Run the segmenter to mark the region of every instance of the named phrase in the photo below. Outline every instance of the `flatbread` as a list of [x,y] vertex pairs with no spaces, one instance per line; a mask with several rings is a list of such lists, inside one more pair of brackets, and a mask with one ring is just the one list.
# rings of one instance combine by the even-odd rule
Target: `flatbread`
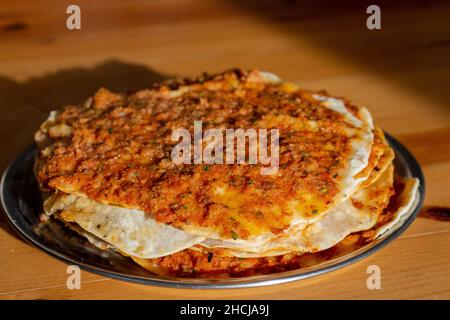
[[164,224],[159,223],[141,211],[133,209],[128,209],[115,206],[101,204],[87,198],[73,195],[59,194],[47,200],[45,207],[48,214],[55,214],[67,223],[76,223],[84,230],[121,251],[129,255],[144,258],[154,258],[167,255],[185,249],[201,242],[205,238],[190,234],[183,231]]
[[286,233],[274,239],[257,244],[251,243],[234,243],[230,241],[220,241],[211,239],[207,239],[202,243],[205,247],[212,248],[224,248],[234,250],[234,256],[251,257],[283,254],[289,252],[296,252],[300,253],[324,250],[334,245],[343,239],[348,235],[355,232],[369,229],[375,225],[379,216],[386,207],[393,192],[393,165],[390,165],[383,173],[373,184],[366,188],[358,190],[351,198],[335,208],[331,210],[320,219],[310,224],[306,228],[290,233]]

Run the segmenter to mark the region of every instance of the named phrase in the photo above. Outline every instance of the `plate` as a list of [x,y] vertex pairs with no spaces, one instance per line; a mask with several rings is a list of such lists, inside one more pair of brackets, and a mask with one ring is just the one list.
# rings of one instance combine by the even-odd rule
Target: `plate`
[[81,236],[63,226],[60,222],[53,219],[46,223],[40,223],[39,216],[42,211],[42,201],[37,182],[34,177],[33,171],[34,159],[37,152],[36,144],[32,144],[13,161],[4,172],[0,185],[0,191],[2,204],[7,217],[12,226],[27,242],[41,250],[71,265],[77,265],[82,269],[113,278],[142,284],[171,287],[212,289],[250,287],[283,283],[308,278],[329,272],[349,265],[374,253],[399,236],[415,219],[423,204],[425,187],[423,174],[416,160],[406,148],[391,136],[386,135],[389,143],[394,150],[396,155],[394,162],[396,174],[405,177],[416,177],[420,180],[419,191],[414,204],[401,224],[397,225],[372,242],[350,253],[317,265],[290,271],[265,275],[226,279],[195,279],[157,276],[142,268],[130,259],[112,250],[105,251],[98,249]]

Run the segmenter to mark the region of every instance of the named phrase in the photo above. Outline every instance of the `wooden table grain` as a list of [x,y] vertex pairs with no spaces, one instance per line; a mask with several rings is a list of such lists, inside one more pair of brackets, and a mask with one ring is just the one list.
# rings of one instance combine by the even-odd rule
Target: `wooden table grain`
[[[24,2],[0,0],[0,167],[2,171],[13,158],[32,141],[34,132],[48,111],[64,104],[80,102],[102,85],[120,91],[143,88],[155,81],[174,75],[195,75],[204,71],[215,72],[237,66],[245,68],[256,67],[273,72],[308,89],[327,89],[332,94],[346,96],[354,102],[369,107],[378,124],[405,144],[417,158],[424,170],[427,186],[425,208],[448,216],[442,220],[430,219],[423,213],[401,237],[371,257],[338,271],[307,280],[261,288],[225,290],[185,290],[154,287],[132,284],[82,272],[80,291],[66,288],[66,265],[21,241],[7,224],[4,216],[0,215],[0,299],[184,299],[188,298],[251,299],[326,299],[450,298],[450,223],[448,219],[450,204],[450,26],[449,21],[450,5],[449,1],[380,1],[382,30],[367,30],[366,23],[368,2],[340,1],[172,1],[75,1],[81,8],[81,30],[69,31],[66,27],[66,8],[72,1],[45,0]],[[378,265],[381,270],[381,290],[369,290],[366,285],[368,265]]]

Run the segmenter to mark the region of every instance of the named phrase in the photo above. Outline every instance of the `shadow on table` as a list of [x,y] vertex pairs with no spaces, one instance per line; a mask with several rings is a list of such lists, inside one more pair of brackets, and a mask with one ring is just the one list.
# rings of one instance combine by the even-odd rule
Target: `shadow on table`
[[427,98],[436,100],[449,116],[450,91],[448,91],[450,63],[450,20],[444,17],[443,12],[449,8],[445,1],[416,1],[404,0],[396,1],[380,0],[375,2],[381,9],[381,30],[367,30],[366,20],[369,16],[365,9],[375,1],[365,0],[361,1],[345,0],[340,1],[310,0],[257,0],[241,1],[235,0],[226,2],[247,15],[255,16],[271,26],[288,34],[293,41],[298,40],[300,44],[308,43],[320,50],[335,56],[345,63],[350,63],[381,77],[387,81],[397,83],[403,87]]
[[[122,92],[149,87],[152,83],[160,81],[169,77],[142,65],[125,63],[117,60],[110,60],[90,68],[79,68],[67,69],[34,78],[22,83],[0,76],[0,109],[2,113],[0,120],[0,148],[1,152],[0,163],[0,169],[3,173],[7,165],[28,145],[33,142],[34,133],[47,116],[49,111],[59,108],[64,105],[81,103],[102,86],[114,91]],[[20,239],[6,221],[4,214],[0,214],[0,228]]]
[[0,77],[0,85],[11,91],[20,98],[23,102],[31,107],[47,112],[67,104],[76,104],[81,103],[88,97],[94,93],[99,87],[105,87],[113,91],[125,92],[129,90],[142,89],[148,87],[155,82],[158,82],[167,78],[167,76],[161,74],[143,65],[125,63],[117,60],[111,60],[88,69],[79,67],[70,69],[65,69],[36,78],[32,78],[23,83],[18,83],[4,77]]
[[424,218],[433,220],[450,222],[450,208],[445,207],[433,206],[425,206],[421,211],[419,215],[420,218]]

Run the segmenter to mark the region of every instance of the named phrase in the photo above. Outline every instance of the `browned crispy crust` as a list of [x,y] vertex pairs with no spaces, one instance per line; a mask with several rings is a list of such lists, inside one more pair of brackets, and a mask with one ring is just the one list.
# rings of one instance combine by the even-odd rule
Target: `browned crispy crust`
[[154,259],[147,259],[131,258],[137,263],[153,273],[164,276],[170,276],[192,278],[221,278],[251,276],[265,274],[288,271],[311,266],[324,262],[343,255],[355,250],[363,246],[370,241],[369,237],[360,232],[350,235],[334,246],[326,250],[313,253],[298,254],[294,253],[268,257],[252,258],[241,258],[229,256],[221,249],[196,250],[188,249],[163,257]]
[[[60,189],[83,193],[93,200],[144,210],[161,222],[183,228],[187,225],[215,228],[224,237],[246,239],[253,234],[268,232],[278,233],[289,226],[290,216],[285,206],[287,200],[295,198],[295,191],[301,189],[314,196],[320,205],[331,207],[337,191],[338,173],[350,151],[349,141],[342,128],[351,127],[341,115],[322,106],[311,97],[311,93],[300,90],[281,90],[280,86],[259,81],[257,71],[232,70],[218,75],[164,83],[153,88],[126,95],[116,94],[101,88],[84,106],[66,106],[56,118],[57,130],[49,131],[50,145],[39,156],[38,176],[43,188],[49,190]],[[172,130],[182,127],[192,130],[194,120],[203,120],[203,130],[220,127],[231,128],[280,128],[280,168],[277,176],[260,175],[260,165],[174,165],[169,157],[175,142],[170,141]],[[231,209],[214,194],[212,185],[225,184],[240,201]],[[313,132],[292,127],[287,121],[274,121],[278,116],[294,118],[302,125],[310,121],[320,121],[319,132]],[[169,91],[189,84],[189,90],[179,97],[170,97]],[[279,205],[280,211],[269,210],[262,212],[260,208],[268,208]],[[309,209],[311,216],[317,212],[314,202]],[[357,116],[357,109],[349,104],[347,108]]]

